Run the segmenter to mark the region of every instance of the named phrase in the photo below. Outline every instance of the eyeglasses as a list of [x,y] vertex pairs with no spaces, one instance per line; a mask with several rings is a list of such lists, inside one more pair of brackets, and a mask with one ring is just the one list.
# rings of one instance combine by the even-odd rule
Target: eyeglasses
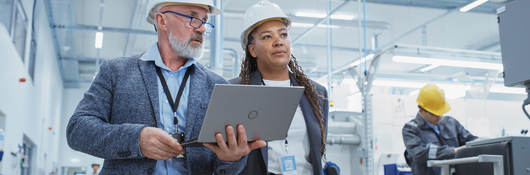
[[170,13],[184,17],[189,18],[190,20],[189,25],[195,29],[198,29],[204,25],[206,34],[207,33],[210,33],[213,29],[215,27],[214,25],[196,17],[191,16],[176,12],[167,10],[169,11],[165,11],[161,13],[163,14]]

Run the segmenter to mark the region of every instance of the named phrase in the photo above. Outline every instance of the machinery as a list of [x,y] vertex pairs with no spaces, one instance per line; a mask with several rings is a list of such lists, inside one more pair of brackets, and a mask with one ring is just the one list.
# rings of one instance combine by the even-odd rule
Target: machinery
[[[530,137],[524,137],[520,136],[514,137],[504,137],[492,139],[474,141],[466,144],[466,148],[464,148],[457,153],[456,158],[461,158],[482,155],[486,154],[493,155],[503,155],[503,171],[505,175],[530,175]],[[457,175],[474,174],[482,174],[484,175],[493,174],[493,169],[492,165],[476,163],[474,164],[469,164],[457,165],[456,168]]]
[[[456,159],[442,160],[429,160],[427,163],[429,167],[440,167],[442,175],[447,175],[451,174],[450,168],[454,168],[457,175],[477,174],[484,175],[530,175],[530,137],[518,136],[520,137],[505,137],[475,141],[466,143],[466,147],[456,153]],[[498,10],[498,18],[502,56],[504,85],[510,87],[525,87],[528,95],[522,106],[523,111],[530,120],[530,116],[525,108],[530,102],[530,70],[527,65],[530,65],[530,50],[527,45],[530,41],[530,23],[527,19],[530,14],[530,0],[513,0],[504,7]]]
[[[503,74],[505,86],[516,87],[525,87],[527,92],[530,93],[530,73],[530,69],[528,69],[528,65],[530,65],[530,50],[527,45],[530,41],[530,22],[528,22],[527,17],[530,16],[530,1],[526,0],[515,0],[505,5],[507,6],[498,10],[498,19],[500,36],[500,40],[502,56],[502,61],[504,69],[504,74]],[[522,107],[524,112],[530,120],[530,116],[526,111],[525,106],[530,104],[530,94],[524,102]]]
[[364,127],[361,118],[362,114],[357,112],[345,111],[331,111],[328,116],[328,127],[327,146],[326,150],[327,154],[327,161],[335,162],[341,169],[341,174],[348,175],[357,175],[362,173],[362,165],[360,161],[362,157],[361,152],[362,132]]
[[455,169],[456,175],[468,175],[472,174],[489,175],[530,175],[530,137],[518,136],[520,137],[504,137],[491,139],[479,140],[466,143],[466,147],[456,153],[456,159],[440,160],[430,160],[427,162],[427,166],[432,167],[441,167],[441,175],[449,175],[451,171],[450,168],[454,167]]

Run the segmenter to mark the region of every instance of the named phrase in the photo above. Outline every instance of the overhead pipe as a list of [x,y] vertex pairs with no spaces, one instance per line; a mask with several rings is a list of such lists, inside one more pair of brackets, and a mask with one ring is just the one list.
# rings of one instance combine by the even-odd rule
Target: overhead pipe
[[448,48],[437,47],[427,46],[416,45],[404,44],[395,44],[394,48],[404,48],[417,49],[415,50],[421,49],[438,51],[443,52],[449,52],[461,54],[466,54],[481,55],[485,55],[499,58],[500,60],[501,54],[502,53],[496,52],[485,51],[473,50],[460,49]]
[[128,33],[138,34],[153,35],[157,35],[157,33],[153,31],[145,30],[131,29],[125,28],[105,27],[101,27],[101,29],[98,29],[98,26],[88,25],[67,25],[53,24],[51,25],[53,29],[58,29],[77,30],[89,30],[96,31],[109,32]]
[[328,124],[328,133],[337,134],[359,134],[358,132],[358,128],[360,125],[360,123],[352,122],[354,121],[346,122],[335,122],[332,120],[330,120]]
[[[332,15],[327,15],[328,26],[327,31],[327,71],[328,77],[332,77],[332,73],[331,75],[333,64],[333,52],[332,48],[333,44],[332,36],[333,29],[331,28],[332,24],[332,21],[331,16]],[[332,78],[328,78],[327,84],[328,90],[328,98],[330,101],[331,103],[333,92]],[[332,1],[330,0],[328,0],[328,14],[331,12]],[[329,104],[324,104],[327,105]]]
[[[135,34],[156,35],[157,35],[157,33],[153,31],[124,28],[104,27],[102,27],[101,31],[108,32],[128,33]],[[94,31],[98,30],[98,26],[84,25],[65,25],[53,24],[52,26],[57,29],[76,30],[90,30]],[[332,46],[333,51],[334,50],[347,51],[357,52],[359,50],[358,48],[350,47],[336,46]],[[309,44],[295,44],[294,47],[299,47],[320,48],[327,48],[327,45]],[[235,42],[239,43],[242,41],[238,38],[227,37],[223,39],[223,41],[228,42]],[[367,51],[371,52],[374,50],[369,50]]]
[[[394,44],[398,41],[407,36],[426,25],[430,24],[454,12],[458,11],[458,8],[450,10],[429,20],[423,23],[400,35],[392,40],[392,41],[378,49],[372,52],[376,52],[377,56],[377,53],[382,54],[390,49],[392,49]],[[346,63],[342,66],[337,69],[334,70],[332,74],[342,73],[343,72],[355,66],[352,66],[351,64],[363,58],[362,56],[361,56],[356,59],[355,59],[348,63]],[[328,75],[324,75],[319,78],[320,79],[326,78],[327,76]]]
[[327,136],[326,143],[331,145],[335,144],[346,145],[359,145],[361,142],[360,136],[356,135],[344,135],[328,134]]
[[[367,2],[372,3],[386,4],[403,6],[410,7],[417,7],[435,9],[451,9],[455,7],[462,7],[467,5],[468,1],[456,0],[446,0],[426,1],[396,0],[367,0]],[[497,9],[502,7],[505,0],[494,0],[473,9],[474,12],[484,13],[491,14],[497,14]]]
[[47,13],[48,21],[51,32],[52,37],[53,39],[53,43],[56,57],[57,57],[58,68],[61,75],[61,80],[65,81],[64,77],[64,75],[63,64],[61,63],[62,57],[60,51],[60,47],[58,41],[56,30],[53,24],[55,24],[52,10],[51,9],[51,0],[44,0],[45,4]]
[[[137,13],[138,7],[139,9],[139,1],[141,0],[136,0],[135,3],[133,13],[134,15],[131,16],[131,19],[129,23],[129,28],[133,28],[133,25],[139,20],[136,20],[136,17],[139,16],[143,16],[143,13]],[[123,51],[122,55],[127,55],[127,52],[128,54],[130,49],[129,45],[130,41],[131,41],[131,39],[133,44],[136,40],[136,36],[132,36],[135,38],[131,38],[131,34],[129,33],[128,33],[126,38],[125,47]],[[142,2],[142,8],[144,5],[145,0],[143,1]]]

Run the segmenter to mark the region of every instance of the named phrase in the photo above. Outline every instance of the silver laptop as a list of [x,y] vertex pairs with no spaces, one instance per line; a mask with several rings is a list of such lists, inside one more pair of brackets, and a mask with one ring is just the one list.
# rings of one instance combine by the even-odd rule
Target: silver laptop
[[259,139],[267,141],[285,139],[292,120],[305,88],[301,86],[281,87],[254,85],[245,85],[217,84],[214,88],[202,126],[198,138],[195,142],[205,143],[206,142],[216,142],[215,133],[220,132],[226,141],[225,125],[229,124],[236,128],[237,124],[241,124],[245,126],[248,141]]

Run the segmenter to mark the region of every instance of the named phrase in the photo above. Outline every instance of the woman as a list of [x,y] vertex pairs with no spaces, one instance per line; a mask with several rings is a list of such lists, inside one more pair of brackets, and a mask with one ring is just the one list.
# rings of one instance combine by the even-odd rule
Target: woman
[[288,28],[290,24],[290,20],[276,4],[263,0],[249,8],[245,14],[245,29],[241,35],[243,48],[246,54],[239,77],[231,80],[231,83],[240,84],[274,86],[304,86],[305,90],[290,127],[286,140],[273,141],[269,142],[267,147],[256,150],[249,154],[247,166],[242,174],[287,174],[289,169],[281,166],[290,163],[292,156],[296,165],[296,174],[322,174],[322,165],[321,160],[325,150],[325,144],[328,108],[327,92],[323,86],[307,78],[298,64],[295,57],[290,54],[290,40],[288,36]]

